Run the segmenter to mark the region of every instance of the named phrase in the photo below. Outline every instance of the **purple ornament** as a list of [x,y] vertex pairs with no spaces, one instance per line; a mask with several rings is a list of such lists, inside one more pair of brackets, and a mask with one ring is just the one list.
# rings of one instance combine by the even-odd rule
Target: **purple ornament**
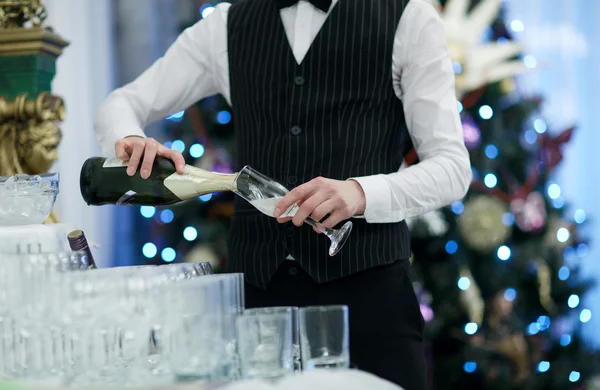
[[463,135],[466,147],[469,149],[475,149],[480,145],[481,141],[481,132],[474,120],[467,115],[463,115],[462,117]]

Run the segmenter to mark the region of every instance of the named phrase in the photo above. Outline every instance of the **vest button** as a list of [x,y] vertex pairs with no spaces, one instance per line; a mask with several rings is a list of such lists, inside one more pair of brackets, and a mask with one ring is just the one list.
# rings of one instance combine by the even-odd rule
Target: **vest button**
[[298,271],[296,267],[293,267],[288,270],[289,275],[293,276],[297,275]]
[[292,176],[288,176],[287,181],[289,185],[295,185],[297,182],[298,181],[297,176],[291,175]]
[[289,225],[286,229],[286,235],[289,237],[293,237],[295,234],[296,229],[294,227],[290,226]]
[[294,80],[294,81],[297,86],[301,86],[305,84],[305,78],[302,76],[296,76]]
[[294,126],[290,129],[292,135],[297,136],[301,134],[302,133],[302,129],[298,126]]

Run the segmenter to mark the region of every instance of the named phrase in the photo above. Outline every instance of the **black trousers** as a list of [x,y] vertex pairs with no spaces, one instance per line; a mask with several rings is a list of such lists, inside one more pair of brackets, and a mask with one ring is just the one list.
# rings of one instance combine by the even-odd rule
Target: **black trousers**
[[287,261],[282,265],[269,283],[266,291],[246,284],[246,304],[248,308],[259,307],[282,306],[349,305],[350,336],[350,356],[353,367],[376,375],[399,385],[406,390],[426,390],[426,370],[423,340],[423,319],[412,285],[410,274],[410,264],[408,260],[402,260],[390,265],[373,268],[341,279],[322,284],[315,282],[296,262]]

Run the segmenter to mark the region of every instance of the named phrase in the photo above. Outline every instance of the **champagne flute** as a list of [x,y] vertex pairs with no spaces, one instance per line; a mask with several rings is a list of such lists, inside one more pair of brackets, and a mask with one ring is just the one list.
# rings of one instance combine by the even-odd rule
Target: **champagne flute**
[[[264,214],[273,218],[274,210],[280,199],[290,192],[281,184],[248,166],[245,166],[237,175],[235,180],[236,188],[235,193],[247,201]],[[324,234],[330,239],[331,243],[329,250],[329,255],[334,256],[339,252],[347,240],[352,229],[353,225],[351,221],[346,222],[340,229],[332,229],[323,225],[309,216],[304,222],[311,226],[319,232]],[[292,217],[298,209],[298,205],[294,204],[280,216],[283,217]]]

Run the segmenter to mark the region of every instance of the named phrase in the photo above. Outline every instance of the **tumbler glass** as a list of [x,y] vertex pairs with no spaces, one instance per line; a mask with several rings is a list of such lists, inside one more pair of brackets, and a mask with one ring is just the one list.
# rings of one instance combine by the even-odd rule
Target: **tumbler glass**
[[348,306],[319,306],[301,308],[299,312],[300,316],[301,350],[303,369],[308,370],[318,368],[348,368],[350,363],[349,348]]
[[250,379],[277,379],[293,372],[292,324],[290,315],[283,313],[244,315],[237,318],[237,326],[241,367],[242,377]]

